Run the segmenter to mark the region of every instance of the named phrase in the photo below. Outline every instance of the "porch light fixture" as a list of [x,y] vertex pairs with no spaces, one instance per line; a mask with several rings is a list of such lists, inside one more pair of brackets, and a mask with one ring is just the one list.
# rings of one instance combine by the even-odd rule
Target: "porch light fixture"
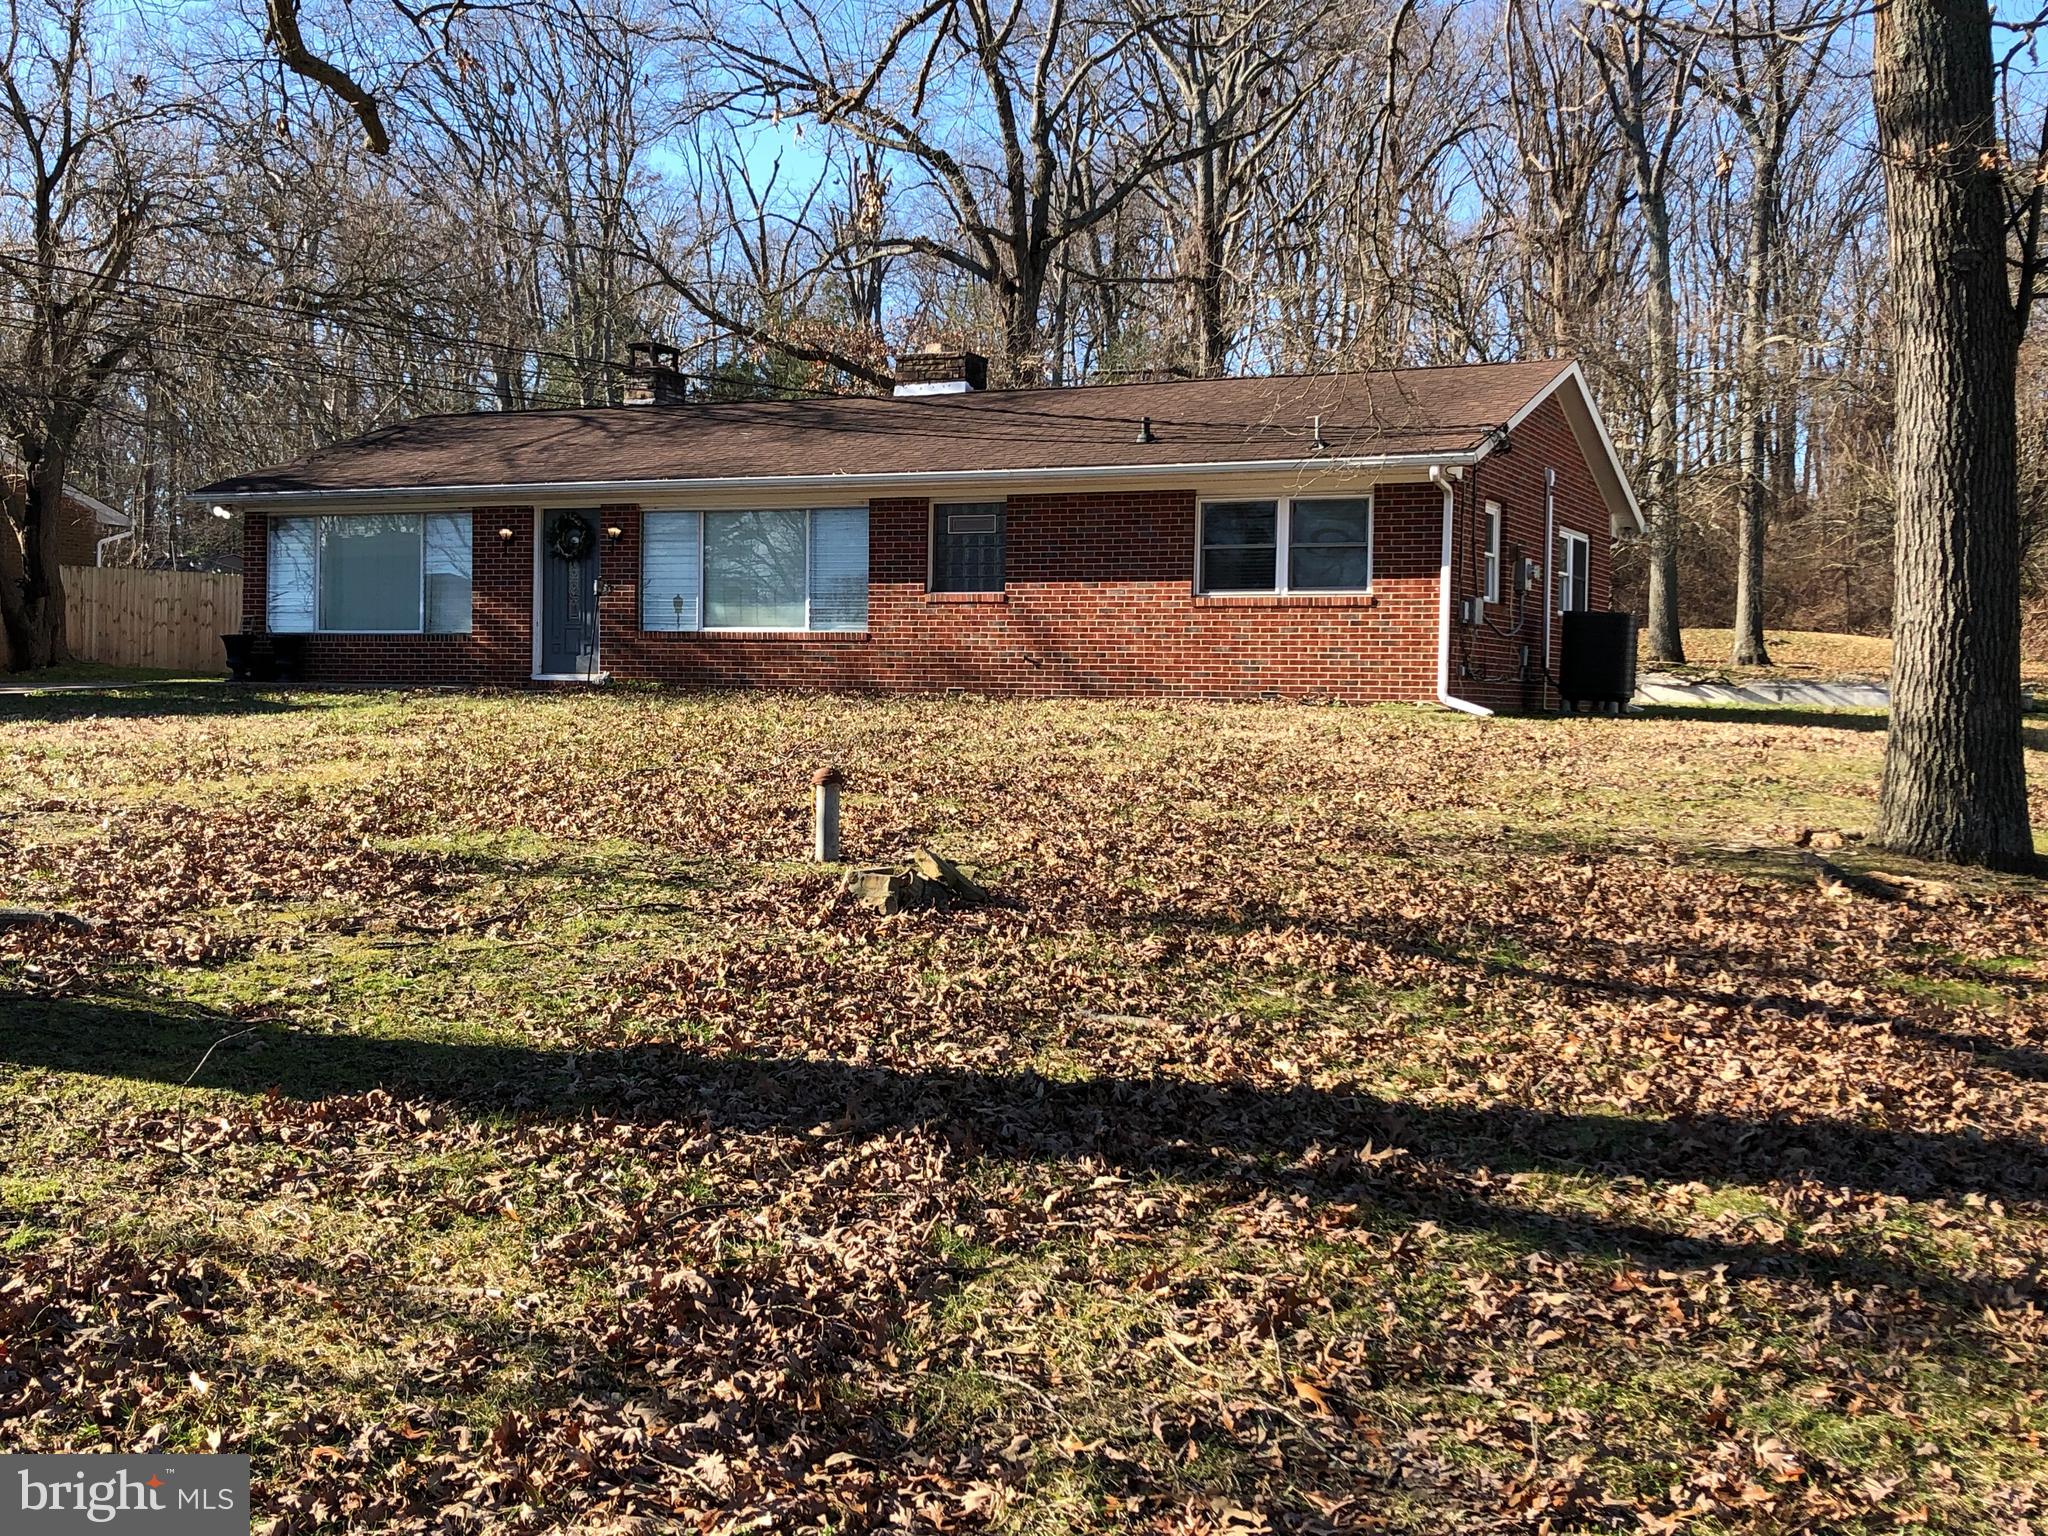
[[608,525],[605,529],[606,536],[612,540],[617,540],[621,538],[623,532],[622,528],[616,525]]
[[497,536],[503,541],[508,541],[512,539],[514,531],[510,528],[501,526],[497,531]]

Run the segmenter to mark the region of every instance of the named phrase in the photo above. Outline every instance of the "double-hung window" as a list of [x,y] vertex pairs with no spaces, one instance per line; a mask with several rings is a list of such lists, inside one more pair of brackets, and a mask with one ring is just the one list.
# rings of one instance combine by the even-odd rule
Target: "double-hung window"
[[1590,601],[1590,543],[1585,535],[1564,529],[1558,533],[1556,557],[1557,605],[1561,613],[1588,609]]
[[1280,498],[1204,502],[1201,507],[1197,591],[1206,594],[1361,592],[1370,589],[1372,574],[1372,506],[1370,497]]
[[271,518],[267,534],[266,592],[267,628],[276,633],[467,633],[472,627],[472,517],[464,514],[350,514]]
[[860,631],[868,625],[868,513],[866,507],[729,511],[649,511],[642,518],[641,628],[650,631]]
[[937,592],[1002,592],[1005,587],[1006,504],[1001,502],[937,504],[933,505],[933,553],[930,590]]
[[1483,594],[1485,602],[1498,604],[1501,600],[1502,508],[1498,503],[1490,501],[1484,504],[1486,539]]

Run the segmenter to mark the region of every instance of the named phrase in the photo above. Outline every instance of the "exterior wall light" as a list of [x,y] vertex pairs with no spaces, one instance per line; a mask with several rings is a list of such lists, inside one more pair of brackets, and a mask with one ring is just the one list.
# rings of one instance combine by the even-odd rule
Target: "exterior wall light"
[[623,531],[621,527],[616,525],[608,525],[605,530],[607,537],[612,540],[617,540],[622,537]]
[[512,528],[500,526],[497,531],[497,536],[503,541],[508,541],[512,539],[513,535]]

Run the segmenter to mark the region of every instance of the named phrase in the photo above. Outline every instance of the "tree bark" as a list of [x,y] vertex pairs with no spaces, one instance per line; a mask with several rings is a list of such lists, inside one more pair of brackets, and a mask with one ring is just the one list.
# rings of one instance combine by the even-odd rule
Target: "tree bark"
[[0,631],[4,631],[6,670],[18,673],[59,664],[70,659],[64,632],[64,606],[58,558],[64,470],[62,460],[46,457],[32,462],[18,492],[10,486],[7,498],[21,497],[12,512],[13,531],[0,526]]
[[1681,664],[1685,659],[1680,626],[1675,494],[1676,488],[1680,370],[1668,211],[1661,182],[1640,184],[1646,233],[1651,375],[1650,419],[1645,461],[1647,495],[1644,508],[1648,529],[1648,644],[1652,661]]
[[1888,195],[1886,219],[1896,304],[1896,598],[1892,711],[1882,781],[1877,835],[1887,847],[1927,858],[2021,868],[2033,864],[2022,755],[2015,382],[2019,329],[2008,283],[1989,13],[1980,0],[1893,0],[1877,11],[1873,97]]
[[1772,264],[1775,258],[1778,193],[1776,164],[1758,164],[1756,185],[1752,188],[1749,245],[1745,266],[1744,306],[1739,325],[1736,419],[1739,437],[1736,596],[1731,662],[1737,666],[1769,667],[1763,607],[1767,497],[1770,466],[1767,450],[1769,381],[1765,373],[1765,339],[1770,321]]

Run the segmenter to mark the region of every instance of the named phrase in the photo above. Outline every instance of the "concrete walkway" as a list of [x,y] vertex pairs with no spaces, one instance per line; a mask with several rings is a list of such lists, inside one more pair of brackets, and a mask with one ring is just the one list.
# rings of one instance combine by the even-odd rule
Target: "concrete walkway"
[[1640,676],[1633,704],[1702,705],[1798,706],[1831,709],[1888,709],[1890,688],[1885,683],[1757,680],[1740,683],[1717,681],[1687,681],[1666,674],[1650,673]]

